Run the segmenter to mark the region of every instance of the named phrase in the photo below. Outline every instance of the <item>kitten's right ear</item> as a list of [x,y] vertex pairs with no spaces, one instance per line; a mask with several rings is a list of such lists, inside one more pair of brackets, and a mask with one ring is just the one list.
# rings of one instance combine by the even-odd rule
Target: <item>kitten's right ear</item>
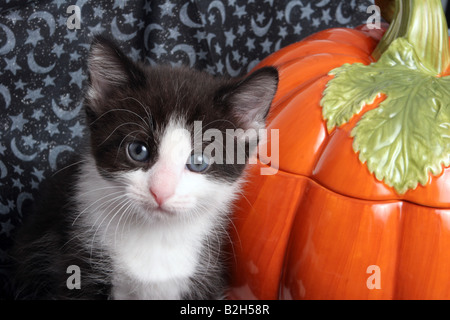
[[[88,98],[92,100],[100,100],[105,98],[118,89],[126,87],[137,87],[145,84],[145,75],[141,68],[123,53],[114,41],[102,36],[95,36],[92,42],[88,60],[89,80],[90,86],[88,94]],[[95,101],[92,101],[94,105],[95,108]]]

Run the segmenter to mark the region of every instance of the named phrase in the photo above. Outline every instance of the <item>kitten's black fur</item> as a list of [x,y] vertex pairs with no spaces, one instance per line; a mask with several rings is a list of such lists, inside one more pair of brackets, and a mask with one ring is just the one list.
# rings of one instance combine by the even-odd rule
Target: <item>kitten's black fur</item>
[[[72,239],[78,231],[76,227],[72,226],[73,218],[73,206],[71,197],[74,193],[73,187],[77,178],[77,168],[73,170],[63,170],[46,182],[45,190],[37,204],[38,210],[26,220],[19,233],[13,252],[16,264],[13,282],[15,299],[39,300],[58,299],[108,299],[110,290],[110,286],[108,270],[110,270],[110,261],[97,250],[90,251],[79,241]],[[71,265],[78,265],[82,271],[81,276],[82,290],[68,290],[66,282],[69,276],[66,269]]]
[[[202,121],[207,131],[209,124],[224,133],[226,129],[251,128],[256,121],[263,124],[278,83],[278,74],[275,68],[263,68],[243,79],[217,78],[205,73],[184,68],[150,67],[135,63],[126,57],[112,41],[102,37],[95,37],[89,58],[90,84],[85,103],[86,119],[89,129],[89,143],[79,154],[90,153],[95,161],[98,172],[105,179],[113,180],[118,172],[133,170],[139,167],[148,170],[158,159],[158,147],[164,127],[174,115],[182,115],[188,126],[193,126],[194,121]],[[92,233],[87,232],[88,227],[72,223],[77,215],[75,191],[81,179],[80,164],[74,164],[59,172],[51,179],[47,193],[42,195],[37,211],[25,224],[19,234],[14,251],[17,267],[15,281],[17,299],[111,299],[111,258],[108,252],[87,242]],[[223,248],[226,238],[211,237],[203,255],[213,261],[219,261],[219,265],[208,273],[195,276],[191,279],[191,290],[182,298],[195,299],[214,299],[223,296],[225,287]],[[207,174],[215,179],[231,182],[241,178],[245,164],[212,164]],[[131,162],[124,148],[120,148],[128,137],[133,140],[146,141],[150,152],[149,160],[142,163]],[[70,275],[67,271],[69,265],[78,265],[81,270],[81,289],[68,290],[66,282]],[[151,130],[144,132],[136,125],[142,118],[147,119]],[[253,118],[245,119],[250,114]],[[218,224],[217,229],[224,227]]]

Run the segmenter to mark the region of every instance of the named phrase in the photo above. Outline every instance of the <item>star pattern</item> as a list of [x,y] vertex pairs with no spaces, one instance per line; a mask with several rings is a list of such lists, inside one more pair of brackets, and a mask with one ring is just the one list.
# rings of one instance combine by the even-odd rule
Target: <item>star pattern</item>
[[[73,114],[82,101],[87,79],[87,69],[86,60],[92,35],[99,33],[105,33],[120,42],[124,52],[133,59],[152,64],[160,63],[176,65],[186,64],[213,74],[243,75],[267,55],[312,33],[324,28],[354,26],[365,22],[367,18],[366,7],[372,4],[372,0],[343,1],[331,1],[325,6],[317,6],[318,1],[306,0],[298,1],[246,0],[193,1],[157,0],[130,1],[126,0],[74,1],[70,4],[80,5],[81,13],[80,29],[69,29],[66,23],[71,13],[66,13],[68,2],[64,0],[36,1],[12,5],[13,1],[7,0],[0,4],[0,284],[4,283],[2,267],[6,267],[5,253],[12,243],[11,236],[15,228],[21,224],[39,190],[43,181],[53,173],[49,162],[50,152],[58,146],[67,145],[77,152],[87,132],[82,114]],[[343,25],[337,21],[349,21]]]
[[[361,8],[366,8],[371,4],[371,0],[361,0],[354,2],[342,1],[331,1],[324,6],[316,1],[264,1],[264,5],[259,4],[255,1],[231,0],[204,2],[161,0],[151,7],[147,0],[144,9],[150,18],[151,25],[143,41],[147,46],[146,58],[150,63],[163,62],[175,65],[192,63],[191,49],[198,54],[193,66],[214,74],[222,74],[235,75],[235,70],[240,70],[240,74],[245,74],[258,62],[271,53],[312,33],[325,28],[353,26],[364,23],[367,15]],[[226,61],[227,53],[238,48],[240,52],[241,60]],[[181,43],[186,44],[189,48],[183,53],[174,55],[172,48]],[[186,34],[191,35],[189,40],[179,38]],[[206,59],[198,53],[203,51],[208,53]],[[337,21],[348,21],[344,26]]]
[[6,65],[4,69],[4,70],[8,70],[11,71],[13,75],[16,75],[17,71],[18,70],[23,69],[16,63],[17,56],[14,56],[14,57],[10,59],[6,58],[4,58],[5,63],[6,61]]

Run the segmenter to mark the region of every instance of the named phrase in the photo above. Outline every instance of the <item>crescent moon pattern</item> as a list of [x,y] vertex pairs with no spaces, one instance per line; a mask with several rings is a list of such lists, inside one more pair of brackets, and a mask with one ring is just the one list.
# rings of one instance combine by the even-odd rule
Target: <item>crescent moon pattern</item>
[[338,6],[336,10],[336,19],[339,23],[344,25],[350,22],[351,18],[350,16],[348,17],[344,17],[342,13],[342,1]]
[[279,39],[275,45],[275,47],[274,51],[276,51],[280,50],[281,46],[281,43],[282,39]]
[[323,0],[318,3],[314,5],[316,5],[316,7],[323,7],[329,4],[330,0]]
[[159,30],[161,31],[165,29],[160,25],[155,23],[152,23],[147,26],[144,32],[144,41],[145,47],[148,51],[149,49],[148,45],[149,41],[149,36],[151,31],[154,30]]
[[303,7],[303,5],[301,1],[290,1],[286,6],[285,11],[285,15],[286,21],[290,24],[291,24],[291,20],[290,19],[291,15],[291,11],[292,11],[294,7],[299,6]]
[[7,168],[3,162],[3,161],[0,160],[0,179],[2,179],[6,177],[8,173],[8,172]]
[[75,109],[67,111],[58,106],[58,104],[52,98],[52,109],[56,116],[60,119],[66,121],[71,120],[78,116],[81,109],[82,109],[83,103],[80,103]]
[[203,26],[203,24],[197,23],[191,20],[191,19],[188,14],[187,9],[188,11],[189,2],[187,2],[181,7],[179,17],[180,17],[180,21],[186,26],[192,28],[202,28]]
[[208,7],[208,13],[211,9],[215,8],[219,10],[221,16],[222,22],[223,25],[225,22],[226,17],[226,13],[224,4],[220,1],[215,0],[217,1],[212,1]]
[[207,41],[209,49],[211,47],[211,43],[212,39],[216,37],[216,35],[212,33],[209,33],[207,36]]
[[181,44],[177,45],[172,49],[171,54],[174,54],[179,51],[182,51],[186,53],[189,59],[189,66],[192,67],[195,65],[196,59],[196,53],[192,46],[185,44]]
[[21,160],[22,161],[29,162],[35,159],[37,155],[37,152],[32,154],[25,154],[21,152],[18,148],[16,144],[16,138],[12,138],[10,146],[11,146],[11,151],[13,152],[14,156]]
[[273,18],[270,18],[270,19],[265,26],[261,27],[260,27],[256,24],[255,19],[252,18],[252,22],[251,23],[253,32],[259,37],[264,37],[269,30],[269,29],[272,24]]
[[27,192],[21,192],[17,198],[16,205],[20,217],[23,217],[23,205],[26,200],[28,200],[33,201],[34,199],[32,194]]
[[71,147],[66,145],[61,145],[54,148],[49,151],[49,155],[48,159],[50,167],[53,170],[57,170],[57,159],[59,155],[63,152],[68,151],[72,152],[75,150]]
[[56,28],[55,20],[53,16],[53,15],[46,11],[37,11],[39,12],[35,12],[29,16],[28,21],[28,22],[34,19],[39,18],[44,19],[47,24],[49,28],[49,36],[53,36],[54,33]]
[[8,53],[14,49],[16,42],[15,36],[11,29],[9,28],[5,25],[0,23],[0,27],[6,35],[6,41],[4,45],[0,48],[0,55],[4,55]]
[[240,75],[242,68],[237,69],[233,69],[230,63],[229,56],[229,54],[227,54],[226,59],[226,67],[227,71],[232,77],[236,77]]
[[264,26],[263,27],[259,27],[255,21],[253,17],[251,20],[251,26],[253,31],[258,37],[262,37],[266,35],[267,33],[268,32],[273,20],[273,18],[270,19],[268,23]]
[[[135,1],[125,0],[103,1],[76,0],[72,1],[52,0],[48,1],[15,1],[14,7],[10,4],[0,5],[3,9],[0,18],[0,63],[2,76],[0,86],[0,225],[7,222],[17,226],[21,223],[20,217],[39,188],[40,184],[53,174],[57,167],[82,145],[85,126],[80,98],[85,93],[83,75],[88,74],[85,62],[89,52],[92,34],[103,33],[123,44],[124,52],[135,60],[139,58],[152,65],[162,64],[175,65],[182,63],[215,75],[239,76],[250,71],[263,59],[273,51],[300,40],[312,33],[324,28],[355,26],[365,23],[368,17],[366,11],[360,9],[373,4],[373,0],[318,0],[254,1],[218,0],[204,1],[182,0],[155,0]],[[68,30],[66,9],[69,3],[78,6],[81,12],[80,29]],[[0,255],[7,250],[9,234],[0,226]]]
[[121,41],[128,41],[132,39],[136,36],[137,32],[138,31],[132,32],[134,33],[128,34],[122,33],[119,29],[117,25],[117,21],[116,17],[114,17],[111,23],[111,31],[114,38]]
[[247,72],[251,72],[253,69],[254,68],[255,68],[260,61],[258,60],[254,60],[252,61],[248,64],[247,71]]
[[34,55],[34,49],[28,53],[27,58],[27,62],[30,70],[36,73],[39,73],[44,74],[50,72],[55,67],[56,63],[54,63],[51,65],[47,67],[40,66],[35,60]]
[[5,109],[9,109],[8,108],[10,105],[11,101],[11,97],[9,89],[5,86],[1,84],[0,85],[0,93],[3,97],[5,102]]

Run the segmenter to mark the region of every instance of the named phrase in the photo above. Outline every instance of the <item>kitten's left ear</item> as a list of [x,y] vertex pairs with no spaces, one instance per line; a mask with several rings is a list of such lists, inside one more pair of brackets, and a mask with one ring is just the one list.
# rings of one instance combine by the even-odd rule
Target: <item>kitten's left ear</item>
[[223,97],[231,107],[234,115],[239,121],[242,129],[260,129],[265,127],[265,121],[278,86],[278,72],[276,68],[272,67],[264,67],[252,73],[234,86],[231,90],[226,93]]

